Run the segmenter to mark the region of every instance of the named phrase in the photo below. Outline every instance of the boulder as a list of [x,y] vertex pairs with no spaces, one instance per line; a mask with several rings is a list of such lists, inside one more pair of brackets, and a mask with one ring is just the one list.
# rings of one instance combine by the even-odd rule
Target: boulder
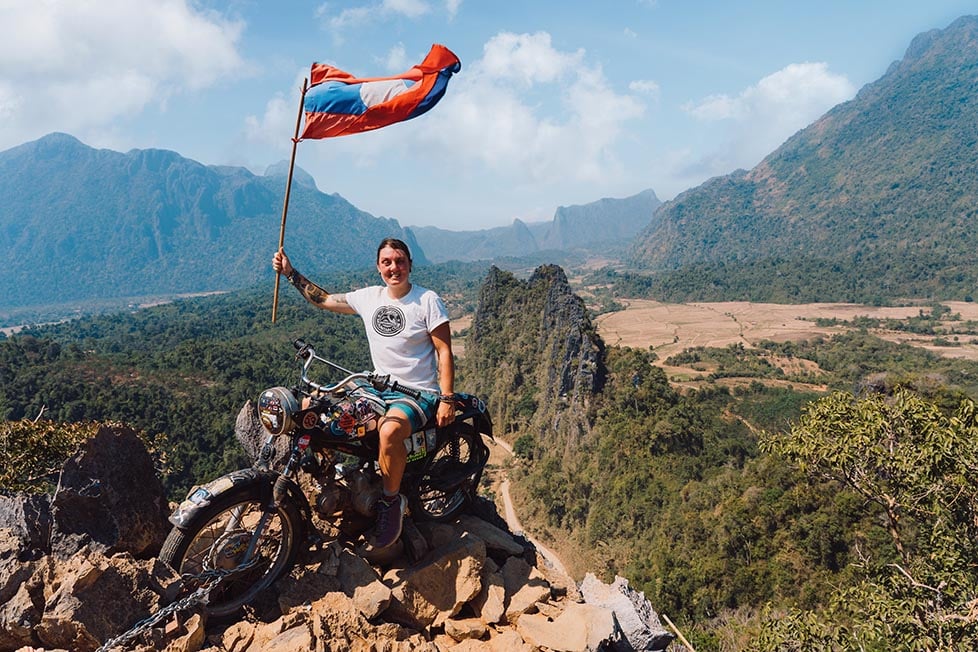
[[501,622],[505,614],[506,598],[505,580],[498,566],[491,559],[487,559],[482,572],[482,587],[480,591],[471,603],[473,609],[486,624],[493,624]]
[[495,635],[491,636],[489,643],[489,648],[490,652],[536,652],[536,648],[525,641],[517,631],[511,629],[502,631]]
[[[266,444],[269,434],[264,428],[258,418],[257,409],[254,403],[249,398],[240,410],[236,418],[234,432],[236,438],[251,461],[258,460],[263,448]],[[290,454],[291,443],[289,438],[284,436],[273,439],[269,453],[269,465],[275,468],[281,468]]]
[[63,465],[57,489],[51,503],[51,553],[61,558],[67,558],[89,545],[110,555],[117,552],[127,552],[138,558],[145,558],[157,554],[171,527],[167,520],[169,509],[162,485],[157,476],[152,459],[143,443],[130,428],[104,426],[91,438]]
[[449,618],[444,622],[445,631],[450,637],[456,641],[461,641],[469,639],[481,639],[488,631],[487,625],[480,618],[469,618],[459,619]]
[[642,592],[638,592],[628,586],[627,579],[617,576],[611,585],[603,583],[593,573],[587,573],[579,588],[583,598],[587,604],[603,607],[614,612],[617,621],[630,647],[625,649],[644,650],[665,650],[675,636],[663,627],[656,613]]
[[20,565],[21,571],[8,577],[9,583],[4,592],[8,596],[0,606],[0,650],[12,650],[25,646],[31,646],[38,642],[33,630],[40,623],[44,608],[44,594],[43,579],[45,563],[40,562],[31,562]]
[[391,606],[385,614],[393,620],[414,628],[424,628],[434,625],[441,625],[445,620],[458,614],[462,606],[474,598],[481,589],[481,571],[486,559],[486,547],[481,540],[470,537],[461,537],[455,541],[432,551],[426,560],[399,573],[389,573],[385,578],[392,590]]
[[569,603],[561,614],[553,620],[541,614],[525,614],[520,617],[516,625],[517,631],[527,643],[537,647],[549,649],[555,652],[597,652],[601,650],[612,649],[621,638],[621,634],[616,624],[613,612],[605,608],[579,603]]
[[498,550],[508,555],[522,555],[525,547],[515,539],[510,533],[483,520],[470,515],[464,515],[459,518],[459,525],[465,533],[480,539],[484,541],[488,550]]
[[[50,496],[43,494],[25,494],[22,493],[10,496],[0,496],[0,558],[14,558],[20,562],[38,559],[46,554],[50,548],[51,511]],[[0,592],[0,603],[5,599]]]
[[168,567],[157,560],[136,560],[126,553],[107,558],[99,551],[86,548],[69,560],[51,567],[44,580],[44,613],[32,630],[38,641],[47,648],[61,648],[82,652],[98,648],[102,642],[129,630],[133,625],[147,617],[174,598],[181,579]]
[[506,596],[505,619],[510,623],[516,623],[522,614],[536,612],[536,603],[550,598],[550,587],[539,570],[518,557],[510,557],[503,566],[501,572],[503,578]]
[[345,595],[352,599],[358,610],[369,620],[373,620],[386,610],[390,603],[392,594],[391,589],[383,583],[380,576],[374,568],[361,557],[348,550],[343,550],[340,555],[339,578],[341,587]]

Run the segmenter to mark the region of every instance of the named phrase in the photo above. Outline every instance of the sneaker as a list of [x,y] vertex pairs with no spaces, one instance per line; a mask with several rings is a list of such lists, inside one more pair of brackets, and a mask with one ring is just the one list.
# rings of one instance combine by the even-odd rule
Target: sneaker
[[407,504],[406,498],[402,494],[391,497],[383,496],[376,503],[377,520],[371,546],[375,549],[385,548],[395,543],[401,535],[403,518]]

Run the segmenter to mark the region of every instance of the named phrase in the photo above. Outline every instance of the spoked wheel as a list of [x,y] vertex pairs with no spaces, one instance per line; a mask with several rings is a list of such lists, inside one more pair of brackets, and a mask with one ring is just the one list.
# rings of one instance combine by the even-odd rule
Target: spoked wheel
[[453,433],[439,444],[419,483],[416,499],[412,500],[411,513],[418,520],[449,520],[464,508],[477,489],[482,470],[488,458],[488,450],[482,442],[481,437],[470,424],[463,422],[452,425]]
[[[204,509],[195,522],[200,524],[185,529],[173,528],[162,547],[160,559],[182,574],[197,576],[231,571],[243,565],[249,566],[244,570],[228,573],[210,593],[206,609],[209,615],[219,618],[233,614],[267,588],[290,568],[295,559],[302,536],[302,521],[297,509],[287,502],[276,510],[266,512],[259,487],[252,486],[222,497]],[[257,539],[254,533],[260,529]]]

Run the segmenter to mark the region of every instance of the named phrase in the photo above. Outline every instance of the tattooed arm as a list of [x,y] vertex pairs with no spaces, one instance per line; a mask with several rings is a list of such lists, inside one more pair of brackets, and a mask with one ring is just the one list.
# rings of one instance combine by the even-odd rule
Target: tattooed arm
[[317,307],[339,313],[348,314],[355,314],[354,309],[347,304],[345,294],[331,294],[299,273],[292,265],[282,249],[276,252],[273,258],[273,267],[277,273],[283,274],[287,279],[302,295],[307,301]]

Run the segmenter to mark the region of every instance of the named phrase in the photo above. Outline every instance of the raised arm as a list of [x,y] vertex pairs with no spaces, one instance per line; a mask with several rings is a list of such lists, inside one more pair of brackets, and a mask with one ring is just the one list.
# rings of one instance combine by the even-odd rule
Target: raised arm
[[354,310],[346,301],[345,294],[331,294],[299,273],[292,265],[283,249],[279,249],[273,256],[272,267],[278,273],[284,275],[287,279],[302,295],[308,302],[319,308],[343,314],[356,314]]

